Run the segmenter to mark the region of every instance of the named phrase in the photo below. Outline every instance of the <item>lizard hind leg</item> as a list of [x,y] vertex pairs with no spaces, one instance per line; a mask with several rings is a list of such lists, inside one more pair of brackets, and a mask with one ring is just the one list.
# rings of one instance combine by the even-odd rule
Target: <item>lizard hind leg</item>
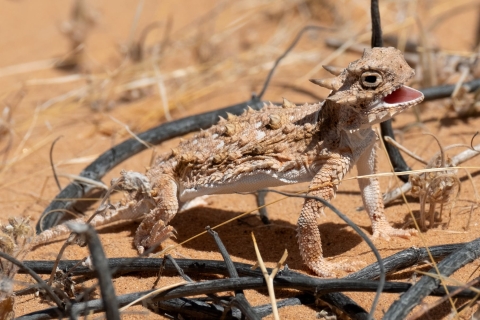
[[307,199],[303,207],[298,222],[298,239],[301,256],[306,265],[317,275],[321,277],[336,277],[336,271],[341,270],[350,272],[355,270],[356,263],[348,262],[333,263],[328,261],[323,258],[323,251],[321,245],[320,233],[317,224],[317,216],[323,213],[323,206],[313,199]]
[[161,175],[157,178],[152,190],[153,198],[156,203],[156,207],[149,212],[142,221],[137,229],[134,240],[134,243],[139,253],[142,254],[146,248],[150,248],[159,244],[173,235],[174,229],[173,227],[168,225],[168,223],[175,215],[179,209],[179,204],[177,198],[177,183],[169,176],[165,175]]

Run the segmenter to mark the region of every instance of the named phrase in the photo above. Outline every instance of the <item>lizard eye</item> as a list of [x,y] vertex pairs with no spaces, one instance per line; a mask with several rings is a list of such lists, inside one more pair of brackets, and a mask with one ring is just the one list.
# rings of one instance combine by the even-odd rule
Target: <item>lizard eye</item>
[[361,85],[366,88],[370,89],[374,89],[378,87],[383,81],[381,74],[377,72],[367,71],[368,72],[364,72],[361,76]]

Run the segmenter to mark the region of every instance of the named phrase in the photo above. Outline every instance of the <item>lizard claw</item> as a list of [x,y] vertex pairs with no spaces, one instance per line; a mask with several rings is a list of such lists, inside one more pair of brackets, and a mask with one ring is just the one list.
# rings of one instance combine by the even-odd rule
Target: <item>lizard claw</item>
[[154,224],[147,232],[138,232],[143,230],[143,222],[139,227],[135,236],[135,245],[139,254],[143,254],[145,248],[151,247],[159,244],[171,237],[175,237],[174,233],[175,229],[169,225],[165,225],[164,221],[158,219]]

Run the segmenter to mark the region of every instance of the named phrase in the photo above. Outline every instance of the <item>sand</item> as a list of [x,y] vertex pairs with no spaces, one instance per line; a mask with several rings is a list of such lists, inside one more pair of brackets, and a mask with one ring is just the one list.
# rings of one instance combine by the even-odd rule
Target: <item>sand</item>
[[[83,59],[79,69],[64,71],[49,67],[52,58],[65,57],[71,50],[71,43],[60,31],[69,14],[72,2],[52,0],[47,3],[32,1],[3,1],[0,24],[0,99],[3,103],[2,145],[6,146],[11,136],[12,142],[0,173],[2,224],[10,217],[30,217],[33,225],[58,191],[49,163],[49,149],[54,139],[63,136],[55,145],[53,157],[59,173],[77,174],[101,153],[130,136],[121,122],[137,133],[167,121],[157,83],[145,90],[143,98],[121,101],[120,84],[154,75],[151,59],[136,64],[124,60],[121,51],[129,41],[139,0],[87,2],[95,11],[96,23],[86,37]],[[176,1],[144,1],[133,38],[138,39],[141,30],[154,21],[160,21],[161,26],[150,33],[146,41],[148,49],[161,42],[158,74],[163,74],[172,120],[220,108],[249,99],[252,92],[259,92],[272,61],[281,54],[302,26],[313,23],[337,28],[335,32],[313,32],[303,39],[277,71],[263,99],[279,102],[283,96],[294,102],[313,102],[329,93],[309,83],[307,77],[327,77],[323,69],[309,74],[321,61],[342,67],[359,55],[348,51],[335,58],[330,58],[331,48],[327,48],[323,40],[327,35],[345,39],[368,26],[368,2],[327,3],[320,5],[307,1],[226,2],[222,7],[215,1],[180,0]],[[268,210],[272,224],[265,227],[256,215],[235,221],[217,230],[234,261],[253,264],[256,260],[250,233],[254,233],[266,265],[272,268],[287,248],[287,266],[295,271],[311,274],[301,261],[297,245],[295,227],[303,200],[290,198],[269,206]],[[456,143],[468,144],[480,125],[479,117],[460,117],[448,108],[448,101],[435,101],[418,107],[422,127],[412,125],[416,120],[414,112],[409,111],[396,117],[393,126],[402,132],[397,136],[402,144],[427,160],[438,150],[438,145],[424,131],[434,133],[444,146]],[[165,242],[163,247],[181,242],[203,231],[206,226],[214,226],[256,207],[254,195],[222,195],[209,198],[207,207],[195,208],[177,215],[171,223],[178,233],[176,238]],[[480,236],[478,209],[469,217],[470,202],[457,200],[448,229],[441,225],[424,233],[422,238],[379,240],[374,243],[383,257],[413,246],[420,247],[470,241]],[[358,261],[366,265],[375,261],[374,255],[358,235],[332,212],[326,209],[326,215],[319,220],[325,257],[330,261]],[[424,29],[431,45],[446,51],[469,52],[474,42],[477,12],[472,8],[444,20],[433,30]],[[132,240],[138,222],[100,228],[99,233],[107,257],[137,257]],[[367,213],[354,210],[362,204],[357,182],[354,169],[342,184],[333,204],[370,235],[371,229]],[[174,249],[172,256],[177,258],[222,260],[211,236],[204,235]],[[419,14],[424,28],[430,26],[438,16],[428,12],[422,1],[417,9],[412,3],[381,8],[383,27],[397,25],[402,11],[409,18],[414,10]],[[115,277],[114,281],[116,293],[121,294],[150,289],[155,281],[153,273]],[[418,214],[418,200],[408,196],[409,205],[400,200],[387,207],[386,214],[392,225],[400,228],[410,219],[409,208]],[[123,169],[142,171],[149,165],[152,151],[148,150],[119,165],[103,179],[106,184]],[[281,319],[314,319],[324,306],[296,306],[279,309]],[[52,305],[31,294],[16,297],[15,313],[19,316]],[[28,252],[25,260],[54,259],[66,238],[62,238]],[[474,189],[464,170],[458,172],[462,187],[459,199],[475,201]],[[416,270],[427,271],[430,267],[421,266],[390,276],[389,280],[411,282],[422,276]],[[124,319],[165,318],[136,305],[124,313]],[[479,262],[475,261],[453,274],[452,278],[464,283],[476,275]],[[397,298],[398,294],[383,294],[374,317],[379,318]],[[270,302],[267,292],[246,291],[246,296],[253,306]],[[81,259],[88,254],[87,249],[71,246],[64,253],[64,259]],[[348,293],[362,307],[369,310],[374,294]],[[478,190],[479,157],[462,164],[477,169],[468,169]],[[447,318],[452,306],[445,303],[431,313],[431,319]],[[382,177],[382,190],[387,191],[401,184],[395,177]],[[379,154],[379,172],[390,172],[390,166],[382,150]],[[412,40],[420,39],[419,24],[415,23],[405,30]],[[155,147],[155,152],[167,152],[180,140],[174,139]],[[18,105],[11,105],[8,116],[5,108],[21,90],[25,96]],[[157,288],[181,281],[178,277],[162,277]],[[453,4],[436,4],[436,12],[453,13]],[[91,83],[90,90],[80,99],[71,92]],[[34,282],[29,276],[17,275],[17,287]],[[288,191],[306,190],[304,184],[279,188]],[[86,80],[66,82],[71,75],[92,76]],[[421,169],[423,165],[406,156],[407,161],[414,169]],[[289,297],[293,292],[278,290],[277,299]],[[467,318],[475,311],[476,307],[466,309],[460,318]],[[165,27],[171,20],[171,31],[165,42]],[[267,202],[279,199],[280,195],[268,194]],[[464,149],[457,148],[447,152],[451,157]],[[60,184],[65,187],[70,179],[60,176]],[[430,304],[439,298],[426,298],[423,303]],[[208,12],[212,13],[209,19],[197,20]],[[103,87],[100,82],[105,79],[112,81]],[[93,281],[86,281],[83,286],[88,287]],[[98,290],[91,297],[99,298]]]

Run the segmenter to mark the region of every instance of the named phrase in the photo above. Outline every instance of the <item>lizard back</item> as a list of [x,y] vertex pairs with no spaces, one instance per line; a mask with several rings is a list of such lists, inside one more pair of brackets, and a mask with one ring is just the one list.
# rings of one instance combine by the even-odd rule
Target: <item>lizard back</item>
[[228,119],[223,119],[216,125],[195,135],[190,139],[182,142],[170,153],[159,157],[154,170],[149,171],[149,175],[173,174],[179,183],[179,195],[182,202],[205,194],[254,191],[262,188],[310,181],[318,170],[315,165],[315,160],[319,157],[317,149],[319,141],[318,116],[323,103],[295,106],[286,100],[282,106],[266,105],[261,111],[248,110],[239,116],[228,115]]

